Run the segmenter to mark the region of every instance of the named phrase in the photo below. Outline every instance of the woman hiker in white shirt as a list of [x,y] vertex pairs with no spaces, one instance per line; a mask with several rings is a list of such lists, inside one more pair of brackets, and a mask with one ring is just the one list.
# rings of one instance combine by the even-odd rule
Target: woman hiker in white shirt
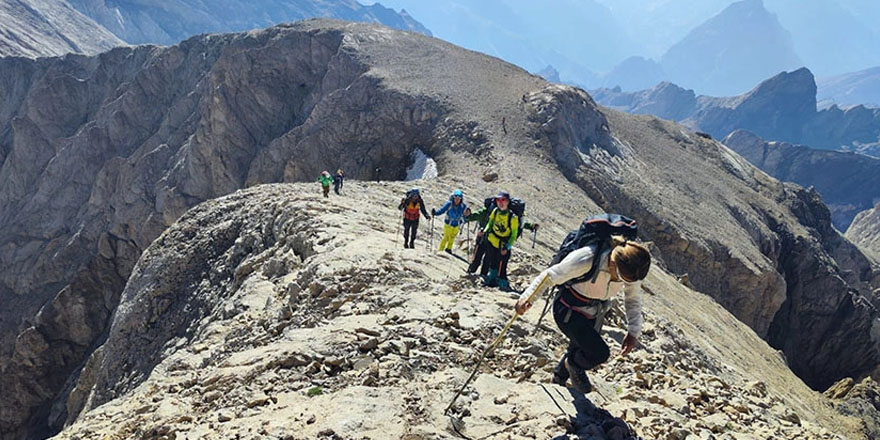
[[[627,240],[621,236],[612,236],[610,250],[607,246],[598,258],[594,258],[598,244],[591,244],[571,252],[560,262],[543,271],[522,294],[516,305],[516,310],[521,316],[533,305],[527,301],[535,289],[547,290],[552,286],[560,286],[553,303],[553,316],[559,328],[570,339],[567,351],[554,370],[553,382],[564,386],[569,377],[574,388],[584,393],[592,392],[592,386],[585,372],[605,362],[610,355],[608,346],[599,333],[602,318],[610,306],[610,301],[622,288],[625,293],[625,308],[628,332],[622,343],[621,356],[635,349],[642,325],[642,303],[641,282],[647,276],[651,259],[649,252],[644,246]],[[599,265],[598,271],[589,279],[580,282],[566,283],[588,273],[596,261]],[[539,298],[547,292],[539,291],[534,298]]]

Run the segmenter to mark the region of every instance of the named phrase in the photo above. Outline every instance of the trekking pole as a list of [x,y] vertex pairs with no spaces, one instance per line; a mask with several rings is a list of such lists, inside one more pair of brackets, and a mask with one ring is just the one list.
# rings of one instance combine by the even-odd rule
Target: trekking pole
[[467,230],[467,238],[466,251],[469,258],[470,256],[470,234],[471,230],[469,226],[465,221],[464,226]]
[[[492,343],[483,352],[469,377],[455,395],[452,400],[444,411],[444,414],[447,414],[453,406],[456,400],[475,377],[483,361],[487,355],[499,345],[508,330],[520,315],[515,311],[513,315]],[[533,301],[537,293],[543,290],[544,285],[549,282],[549,277],[546,277],[533,292],[528,299],[529,303]]]
[[541,323],[549,308],[550,302],[550,295],[547,295],[543,309],[535,328],[536,332],[539,327],[540,329]]
[[432,216],[431,219],[431,228],[430,237],[429,250],[434,248],[433,247],[434,227],[434,220],[435,216]]

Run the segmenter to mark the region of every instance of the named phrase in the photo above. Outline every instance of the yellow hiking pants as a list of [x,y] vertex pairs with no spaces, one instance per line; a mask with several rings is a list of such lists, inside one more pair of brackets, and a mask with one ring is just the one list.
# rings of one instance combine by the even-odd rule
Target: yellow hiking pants
[[442,240],[440,241],[439,250],[441,251],[447,249],[451,250],[453,247],[455,238],[456,238],[461,227],[459,226],[454,227],[444,223],[444,232]]

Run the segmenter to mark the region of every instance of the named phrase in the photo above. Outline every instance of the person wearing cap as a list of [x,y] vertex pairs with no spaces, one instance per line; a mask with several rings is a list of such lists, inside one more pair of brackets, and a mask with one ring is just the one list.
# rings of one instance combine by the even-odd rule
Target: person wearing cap
[[499,287],[503,289],[509,289],[509,283],[506,277],[499,277],[499,273],[506,274],[506,266],[510,256],[510,252],[516,240],[519,229],[519,217],[509,209],[510,194],[503,191],[496,196],[495,202],[496,206],[489,215],[489,220],[483,231],[484,239],[487,245],[484,264],[488,266],[488,272],[484,280],[485,284],[490,287]]
[[326,198],[329,198],[330,186],[333,181],[333,179],[328,171],[324,170],[318,180],[322,186],[323,192],[323,196]]
[[[483,238],[484,230],[489,220],[489,216],[496,206],[494,196],[486,199],[484,206],[477,210],[466,216],[465,222],[477,222],[477,233],[474,242],[474,251],[471,260],[467,269],[467,273],[471,274],[479,271],[480,276],[486,277],[488,273],[488,265],[484,263],[485,250],[487,246]],[[539,223],[531,223],[520,217],[521,230],[537,231],[539,227]],[[506,279],[506,265],[504,265],[505,270],[499,273],[499,278]],[[516,233],[520,236],[520,230]]]
[[435,216],[446,214],[444,229],[444,233],[439,246],[438,250],[447,252],[451,254],[455,239],[459,233],[460,227],[470,213],[470,209],[466,205],[463,200],[463,191],[456,189],[442,207],[438,210],[432,209],[431,213]]

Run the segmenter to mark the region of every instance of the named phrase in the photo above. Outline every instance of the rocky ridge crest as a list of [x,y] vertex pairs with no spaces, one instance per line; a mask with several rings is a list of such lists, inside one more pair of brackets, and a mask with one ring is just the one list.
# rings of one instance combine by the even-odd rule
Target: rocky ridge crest
[[[186,214],[143,253],[123,294],[106,342],[92,355],[68,403],[70,426],[56,438],[69,439],[100,436],[154,438],[432,438],[506,436],[533,438],[735,438],[739,437],[836,439],[858,428],[857,420],[834,414],[828,401],[793,376],[773,350],[716,303],[682,285],[661,270],[653,271],[647,283],[647,321],[641,349],[628,357],[616,357],[591,375],[598,390],[588,396],[548,383],[550,371],[564,348],[561,337],[551,326],[536,327],[539,309],[519,321],[454,408],[452,419],[442,412],[473,366],[478,354],[494,337],[512,312],[513,299],[503,292],[481,288],[477,278],[460,276],[467,264],[455,257],[423,250],[423,239],[413,251],[395,246],[396,225],[378,220],[395,216],[394,199],[407,185],[353,182],[346,197],[324,201],[312,185],[263,185],[204,203]],[[533,276],[553,249],[543,244],[534,251],[527,245],[517,250],[517,274]],[[443,180],[424,184],[426,193],[443,193],[462,186],[467,194],[479,193],[466,182]],[[618,343],[626,329],[618,309],[606,327]],[[563,226],[553,221],[547,225],[554,230]],[[836,426],[836,433],[821,426]]]

